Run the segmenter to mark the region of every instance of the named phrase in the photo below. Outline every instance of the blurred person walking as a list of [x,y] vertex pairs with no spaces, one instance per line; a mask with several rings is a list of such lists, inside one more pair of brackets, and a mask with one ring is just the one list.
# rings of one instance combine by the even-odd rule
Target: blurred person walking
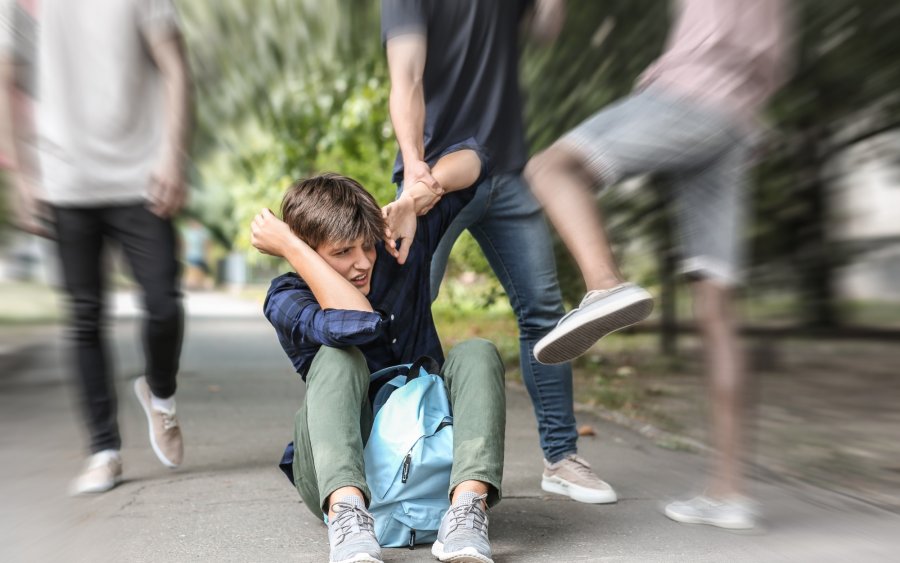
[[[52,234],[57,240],[63,280],[70,305],[69,331],[75,351],[75,369],[88,430],[90,455],[84,469],[71,485],[72,494],[103,492],[115,486],[122,477],[121,442],[117,421],[115,388],[103,331],[104,286],[103,249],[110,240],[120,245],[143,292],[146,315],[143,326],[146,373],[134,382],[134,390],[147,417],[151,447],[165,466],[176,467],[182,462],[183,447],[174,398],[183,331],[176,238],[171,217],[182,208],[186,196],[185,171],[189,115],[189,78],[175,8],[170,0],[41,0],[37,16],[37,104],[35,110],[40,176],[12,153],[8,158],[18,195],[20,224],[29,231],[46,232],[48,218],[52,223]],[[3,25],[2,53],[7,54],[16,30],[10,19],[12,0],[0,0]],[[7,130],[4,146],[16,147],[10,136],[18,132]]]
[[182,237],[184,253],[184,258],[187,268],[184,285],[189,290],[207,290],[212,289],[212,280],[208,257],[211,243],[208,231],[202,223],[195,218],[189,218],[182,228]]
[[551,236],[541,209],[520,175],[527,160],[518,73],[520,25],[533,4],[532,32],[540,39],[554,39],[562,25],[562,2],[558,0],[512,0],[451,2],[435,0],[382,0],[382,38],[385,43],[391,79],[390,112],[399,148],[393,180],[409,188],[420,182],[432,189],[431,200],[422,206],[427,210],[441,195],[441,186],[433,177],[427,163],[453,143],[471,138],[491,163],[489,175],[477,185],[474,200],[463,209],[443,237],[433,257],[431,269],[432,296],[436,299],[453,245],[464,229],[473,235],[505,290],[518,319],[522,377],[533,403],[544,460],[542,489],[588,503],[608,503],[617,501],[614,489],[595,474],[589,463],[577,455],[577,434],[573,403],[572,370],[570,364],[542,365],[533,358],[534,345],[553,328],[564,311],[558,283]]
[[567,362],[587,351],[598,339],[611,332],[645,319],[652,309],[652,296],[643,288],[625,281],[616,265],[596,204],[595,185],[603,189],[635,175],[657,172],[672,175],[670,198],[675,206],[683,260],[682,271],[690,277],[710,385],[712,442],[717,452],[711,482],[704,494],[688,501],[669,503],[664,514],[679,522],[709,524],[726,528],[748,528],[754,526],[755,514],[744,487],[741,465],[744,450],[743,405],[746,376],[734,313],[733,290],[741,281],[747,169],[759,112],[785,76],[786,17],[784,0],[677,0],[677,16],[664,53],[642,75],[633,94],[593,115],[529,162],[525,172],[535,194],[580,268],[588,291],[578,308],[567,314],[535,348],[536,360],[548,364]]

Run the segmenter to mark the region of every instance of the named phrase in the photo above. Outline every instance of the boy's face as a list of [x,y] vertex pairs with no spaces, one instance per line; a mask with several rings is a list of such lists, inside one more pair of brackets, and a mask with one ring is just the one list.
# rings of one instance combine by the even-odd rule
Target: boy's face
[[362,237],[354,241],[332,242],[324,242],[315,251],[336,271],[360,290],[363,295],[368,295],[371,288],[371,276],[376,259],[376,252],[374,244],[370,241],[364,240]]

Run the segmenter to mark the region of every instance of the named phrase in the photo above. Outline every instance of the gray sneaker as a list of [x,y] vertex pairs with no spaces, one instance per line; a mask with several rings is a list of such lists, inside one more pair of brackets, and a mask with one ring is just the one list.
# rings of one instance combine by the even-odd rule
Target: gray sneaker
[[328,524],[328,532],[330,547],[330,563],[383,563],[381,549],[374,532],[374,519],[364,506],[362,499],[353,495],[348,495],[332,505],[336,515]]
[[594,473],[589,463],[574,453],[555,463],[551,464],[544,459],[545,466],[541,486],[544,491],[568,496],[577,502],[600,504],[617,502],[617,496],[613,488]]
[[750,529],[756,526],[757,510],[755,504],[745,497],[733,497],[725,499],[715,499],[704,496],[699,496],[689,500],[672,502],[666,506],[664,511],[665,515],[671,519],[682,523],[699,524],[705,524],[727,529]]
[[487,495],[477,495],[473,493],[461,493],[455,504],[450,507],[443,517],[438,533],[437,541],[433,545],[431,553],[442,562],[465,563],[493,563],[492,552],[488,535],[488,518],[482,503]]
[[607,290],[595,290],[586,294],[579,306],[568,313],[558,322],[557,326],[535,345],[534,356],[541,364],[557,364],[569,361],[583,354],[605,335],[644,320],[653,310],[653,299],[650,293],[641,287],[632,283],[625,283]]

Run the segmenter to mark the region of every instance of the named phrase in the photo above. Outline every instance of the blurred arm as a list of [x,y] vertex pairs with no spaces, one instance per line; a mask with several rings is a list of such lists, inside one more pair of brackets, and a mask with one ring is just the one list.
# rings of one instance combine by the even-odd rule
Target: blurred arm
[[179,212],[186,200],[185,169],[191,129],[190,94],[190,79],[183,42],[180,33],[170,28],[163,28],[146,34],[150,53],[163,78],[165,93],[165,119],[166,127],[160,161],[154,173],[154,185],[152,194],[153,212],[165,218]]
[[566,19],[566,0],[536,0],[534,11],[531,23],[531,33],[532,37],[541,42],[548,43],[555,41],[561,31]]
[[26,132],[31,130],[30,125],[22,122],[26,119],[25,115],[15,115],[13,100],[15,63],[10,53],[0,51],[0,158],[2,166],[10,171],[10,178],[13,188],[9,191],[10,205],[14,215],[15,226],[27,232],[48,238],[52,237],[45,224],[49,217],[49,211],[42,201],[40,190],[33,178],[34,173],[25,144],[24,132],[16,130],[16,124],[22,125]]
[[18,169],[18,161],[15,143],[15,134],[13,121],[12,98],[12,91],[14,64],[11,56],[0,51],[0,160],[0,168],[6,168],[14,171]]

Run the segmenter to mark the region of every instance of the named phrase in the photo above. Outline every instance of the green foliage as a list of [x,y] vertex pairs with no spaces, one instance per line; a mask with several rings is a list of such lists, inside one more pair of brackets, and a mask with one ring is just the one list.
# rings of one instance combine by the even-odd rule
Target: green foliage
[[388,182],[393,146],[387,104],[388,80],[378,37],[377,3],[346,0],[331,2],[268,0],[218,0],[214,2],[182,2],[181,9],[196,85],[198,134],[195,155],[198,183],[192,207],[195,215],[238,246],[247,247],[249,223],[262,206],[277,209],[282,194],[293,180],[325,170],[339,171],[359,179],[384,203],[394,196]]
[[[389,83],[379,33],[379,3],[362,0],[199,0],[179,2],[196,83],[197,129],[192,212],[224,241],[246,247],[248,222],[261,207],[277,208],[283,191],[293,179],[328,169],[358,177],[383,204],[393,198],[390,171],[395,149],[388,112]],[[859,140],[899,124],[900,36],[894,32],[900,19],[900,5],[890,0],[798,0],[795,5],[796,54],[793,77],[772,103],[769,114],[773,131],[756,174],[753,221],[749,228],[756,268],[754,282],[779,289],[807,287],[810,302],[832,301],[827,287],[842,255],[827,238],[826,168],[831,157]],[[660,53],[669,27],[667,3],[656,0],[569,0],[569,16],[560,38],[549,47],[525,41],[521,64],[528,140],[535,151],[543,148],[591,114],[627,94],[641,71]],[[647,252],[664,252],[672,245],[659,198],[653,190],[623,193],[618,188],[601,201],[618,254],[638,240],[647,240],[644,253],[623,252],[630,275],[653,283],[658,260],[646,257]],[[462,236],[451,259],[450,273],[490,271],[471,236]],[[562,290],[570,302],[581,296],[581,278],[567,251],[557,247]]]

